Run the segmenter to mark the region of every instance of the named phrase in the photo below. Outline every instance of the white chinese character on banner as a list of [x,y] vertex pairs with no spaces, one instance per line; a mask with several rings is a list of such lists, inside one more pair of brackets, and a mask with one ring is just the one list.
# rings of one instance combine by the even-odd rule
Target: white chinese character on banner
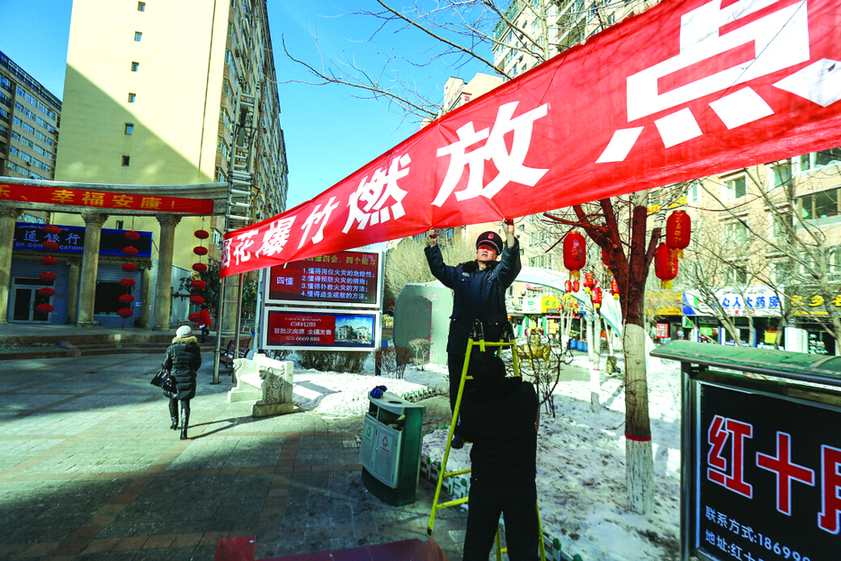
[[281,220],[277,220],[271,223],[268,228],[263,237],[262,244],[255,254],[255,256],[264,256],[268,257],[280,253],[283,249],[289,237],[292,225],[296,217],[295,215]]
[[254,244],[254,240],[252,238],[259,232],[256,230],[250,230],[230,239],[231,247],[229,259],[233,257],[235,266],[250,260],[252,254],[249,248]]
[[[529,168],[523,165],[530,145],[534,122],[548,114],[548,104],[544,104],[517,117],[512,117],[519,102],[514,101],[500,106],[492,130],[486,128],[475,132],[472,120],[457,130],[459,140],[448,146],[438,149],[437,157],[450,156],[449,168],[442,184],[432,204],[441,207],[454,191],[464,172],[465,167],[468,171],[468,179],[466,188],[456,193],[456,199],[460,201],[481,196],[492,198],[510,182],[533,186],[549,170]],[[492,160],[499,173],[487,186],[482,186],[486,160]],[[512,130],[514,134],[510,153],[506,146],[504,136]],[[468,152],[468,147],[486,139],[485,145]]]
[[[361,182],[359,186],[350,197],[348,204],[349,212],[347,221],[342,231],[346,234],[355,222],[359,223],[357,229],[364,229],[368,223],[372,226],[378,223],[387,221],[393,218],[398,219],[406,214],[402,204],[402,200],[408,192],[398,188],[397,181],[408,175],[411,160],[408,155],[404,155],[391,161],[387,174],[383,168],[378,168],[369,182],[367,175]],[[396,201],[390,206],[383,206],[390,198]]]
[[320,225],[315,235],[311,239],[311,243],[316,244],[323,240],[323,233],[324,227],[329,220],[332,211],[338,207],[338,203],[335,201],[335,197],[331,197],[327,203],[323,210],[321,210],[321,204],[316,205],[314,210],[305,221],[301,227],[304,232],[300,239],[298,249],[300,249],[309,238],[311,227],[316,224]]
[[[708,95],[727,90],[726,94],[708,104],[728,130],[750,123],[773,114],[774,110],[753,88],[736,86],[810,60],[810,41],[806,0],[785,4],[767,0],[741,0],[729,3],[713,0],[681,16],[679,54],[627,77],[627,118],[629,122],[675,108]],[[841,68],[834,60],[822,59],[772,84],[776,88],[802,97],[824,107],[841,99],[841,89],[832,86],[841,76]],[[666,149],[702,135],[700,127],[689,107],[683,108],[653,120]],[[616,130],[596,163],[624,161],[639,137],[644,126]]]

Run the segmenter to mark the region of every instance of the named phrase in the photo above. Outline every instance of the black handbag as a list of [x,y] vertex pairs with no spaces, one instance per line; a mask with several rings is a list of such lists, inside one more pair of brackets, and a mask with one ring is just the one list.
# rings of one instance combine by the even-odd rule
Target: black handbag
[[163,368],[161,368],[159,372],[154,376],[150,382],[150,384],[161,388],[164,392],[175,393],[176,391],[175,377]]

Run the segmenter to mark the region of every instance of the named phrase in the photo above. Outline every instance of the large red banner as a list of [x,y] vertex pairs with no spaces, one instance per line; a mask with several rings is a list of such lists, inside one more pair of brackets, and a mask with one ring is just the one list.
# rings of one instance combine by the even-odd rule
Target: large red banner
[[204,215],[213,214],[213,199],[198,199],[99,191],[30,185],[0,183],[0,200],[45,203],[59,205],[82,206],[95,208],[155,211],[174,213],[184,213]]
[[527,215],[768,162],[841,145],[841,8],[833,0],[691,0],[683,2],[665,2],[640,15],[626,20],[587,42],[558,56],[438,120],[313,199],[269,220],[225,234],[222,270],[224,276],[424,232],[430,227],[443,228]]

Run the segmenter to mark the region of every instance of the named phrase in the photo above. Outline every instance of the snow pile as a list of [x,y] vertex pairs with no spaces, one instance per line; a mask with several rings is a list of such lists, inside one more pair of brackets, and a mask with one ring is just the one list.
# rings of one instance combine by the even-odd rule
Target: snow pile
[[[544,532],[561,540],[565,551],[582,554],[584,561],[609,561],[669,560],[678,558],[679,547],[680,431],[680,372],[677,363],[663,361],[659,368],[648,371],[650,410],[656,479],[655,506],[652,513],[640,515],[627,510],[625,477],[624,400],[621,378],[602,377],[600,388],[601,410],[596,413],[591,412],[589,382],[565,381],[560,383],[555,393],[555,417],[542,409],[538,448],[537,488]],[[447,386],[446,368],[427,364],[425,372],[408,367],[403,380],[379,377],[295,370],[295,404],[331,419],[362,415],[367,411],[367,391],[381,383],[398,395],[424,386],[444,390]],[[424,437],[423,454],[440,463],[448,432],[442,428]],[[447,472],[470,467],[468,444],[463,450],[451,450]],[[570,368],[587,369],[586,357],[578,356]]]

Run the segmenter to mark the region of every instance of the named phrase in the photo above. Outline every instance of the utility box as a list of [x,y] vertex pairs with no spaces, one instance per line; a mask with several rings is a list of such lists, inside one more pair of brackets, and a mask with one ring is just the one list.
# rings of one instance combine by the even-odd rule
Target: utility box
[[369,397],[370,405],[364,420],[362,441],[360,447],[360,462],[363,466],[362,479],[367,489],[381,500],[395,506],[399,506],[413,503],[419,478],[422,441],[422,427],[424,407],[407,401],[390,392],[384,392],[380,398]]
[[395,305],[393,334],[395,346],[410,347],[410,341],[417,339],[427,339],[430,343],[428,361],[433,364],[446,365],[448,360],[446,350],[453,302],[452,291],[435,280],[435,283],[417,284],[407,283],[398,297]]

